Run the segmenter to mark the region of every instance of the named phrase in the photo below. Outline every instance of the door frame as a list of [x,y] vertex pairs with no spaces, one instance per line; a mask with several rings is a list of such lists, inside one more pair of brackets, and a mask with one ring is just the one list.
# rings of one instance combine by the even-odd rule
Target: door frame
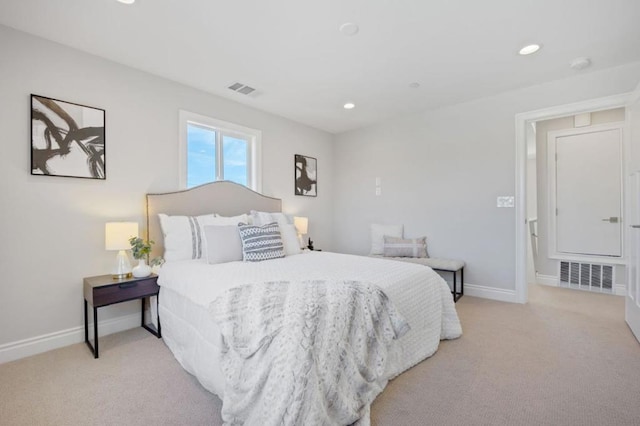
[[[527,241],[528,231],[526,209],[526,183],[527,161],[527,126],[538,121],[570,116],[578,114],[622,107],[626,107],[633,98],[635,92],[632,92],[568,104],[516,114],[515,119],[515,216],[515,288],[515,302],[520,303],[526,303],[528,299],[527,270]],[[623,175],[626,176],[626,162],[628,157],[629,141],[628,123],[626,119],[623,131],[623,153],[625,160],[623,164]]]

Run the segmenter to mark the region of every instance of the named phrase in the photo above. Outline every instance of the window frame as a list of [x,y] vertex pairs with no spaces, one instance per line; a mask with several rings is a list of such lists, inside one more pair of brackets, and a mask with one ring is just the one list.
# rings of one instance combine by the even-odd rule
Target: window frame
[[262,132],[259,130],[183,110],[179,110],[179,189],[187,189],[188,157],[188,124],[216,130],[216,172],[215,181],[221,181],[220,177],[224,175],[223,137],[227,136],[248,140],[247,165],[248,170],[247,187],[257,192],[261,192],[262,188],[261,149],[261,142]]

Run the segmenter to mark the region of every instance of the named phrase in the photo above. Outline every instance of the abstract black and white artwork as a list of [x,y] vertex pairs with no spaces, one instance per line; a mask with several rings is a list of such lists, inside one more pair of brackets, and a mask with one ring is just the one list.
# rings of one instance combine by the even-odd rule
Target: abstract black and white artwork
[[314,158],[301,155],[295,153],[295,195],[308,196],[317,196],[317,160]]
[[105,110],[31,94],[31,174],[96,179],[106,179],[105,156]]

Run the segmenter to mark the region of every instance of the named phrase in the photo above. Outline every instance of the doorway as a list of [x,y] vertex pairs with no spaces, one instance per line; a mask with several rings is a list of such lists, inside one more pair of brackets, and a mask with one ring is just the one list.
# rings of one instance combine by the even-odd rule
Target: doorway
[[622,209],[622,133],[625,117],[624,107],[539,121],[535,124],[535,134],[529,137],[527,181],[528,196],[527,205],[530,229],[534,220],[536,225],[535,235],[531,235],[531,249],[536,249],[530,257],[534,257],[535,273],[528,265],[527,282],[579,289],[611,294],[616,291],[616,277],[625,277],[622,259],[621,213]]
[[[530,140],[530,134],[534,133],[538,137],[541,133],[540,126],[543,122],[559,119],[571,121],[571,127],[575,126],[574,115],[624,108],[630,98],[631,94],[625,94],[568,105],[516,115],[516,250],[516,303],[526,303],[528,298],[527,264],[531,265],[531,245],[529,223],[530,214],[527,210],[527,199],[531,198],[531,189],[527,185],[527,166],[531,163]],[[538,261],[542,258],[542,252],[548,244],[540,244],[539,238],[543,231],[540,225],[542,217],[537,217],[538,235]],[[549,277],[559,277],[559,265],[556,261],[553,272]],[[541,187],[542,176],[538,173],[536,190]],[[540,203],[545,201],[545,197],[541,197],[537,193],[536,200]],[[546,207],[538,205],[536,211],[541,212]],[[541,270],[541,263],[534,267]],[[619,264],[624,264],[624,260],[620,258]],[[626,148],[626,141],[623,145],[623,153]],[[537,277],[544,276],[538,272]],[[541,146],[536,142],[536,148]],[[536,157],[541,153],[536,152]],[[624,277],[624,272],[619,276]],[[543,185],[546,189],[546,181]]]

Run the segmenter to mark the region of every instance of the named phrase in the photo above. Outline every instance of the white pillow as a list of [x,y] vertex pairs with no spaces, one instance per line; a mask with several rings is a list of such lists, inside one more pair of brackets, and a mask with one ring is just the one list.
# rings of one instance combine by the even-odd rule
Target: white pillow
[[211,214],[196,216],[169,216],[165,214],[159,214],[160,223],[164,238],[164,243],[165,251],[163,256],[165,261],[176,261],[194,259],[199,259],[205,257],[205,250],[203,226],[215,224],[215,215]]
[[252,224],[258,226],[262,226],[270,223],[277,222],[279,226],[287,224],[293,224],[293,216],[279,212],[264,212],[252,210],[251,209],[250,214],[252,220]]
[[384,255],[384,236],[387,236],[401,238],[403,237],[403,225],[391,225],[371,224],[371,250],[370,254],[375,255]]
[[226,225],[231,225],[236,226],[240,223],[248,223],[249,219],[249,214],[243,214],[231,217],[220,216],[216,214],[216,224],[221,226]]
[[285,224],[283,225],[279,225],[285,253],[286,256],[300,254],[302,250],[301,251],[300,243],[298,239],[296,228],[293,224]]
[[212,264],[225,263],[235,261],[242,261],[243,257],[242,244],[237,225],[214,225],[204,227],[204,231],[207,247],[207,263]]

